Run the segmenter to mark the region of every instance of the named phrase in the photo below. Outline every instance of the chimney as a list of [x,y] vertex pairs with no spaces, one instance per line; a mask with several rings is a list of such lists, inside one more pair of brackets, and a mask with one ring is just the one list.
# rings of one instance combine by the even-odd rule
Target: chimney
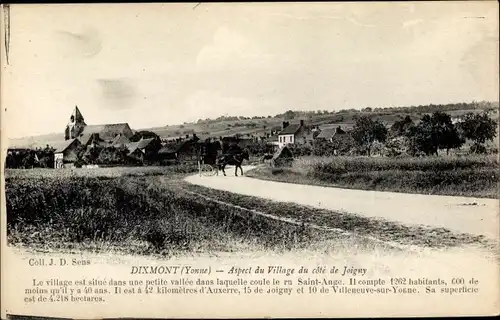
[[289,122],[285,122],[285,120],[282,124],[282,128],[284,129],[289,126]]
[[300,121],[300,127],[303,127],[304,125],[304,121],[302,118]]

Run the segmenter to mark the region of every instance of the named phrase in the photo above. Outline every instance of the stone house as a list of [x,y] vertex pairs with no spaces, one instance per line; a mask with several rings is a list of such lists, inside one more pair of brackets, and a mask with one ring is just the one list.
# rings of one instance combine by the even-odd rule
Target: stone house
[[278,145],[280,148],[287,145],[292,144],[302,144],[311,143],[313,140],[313,132],[311,128],[305,125],[304,120],[300,120],[299,124],[290,124],[287,122],[283,122],[283,129],[278,134]]
[[64,142],[53,147],[55,148],[54,155],[54,168],[58,169],[59,168],[74,167],[74,163],[78,160],[78,147],[81,146],[81,142],[77,139],[71,139]]

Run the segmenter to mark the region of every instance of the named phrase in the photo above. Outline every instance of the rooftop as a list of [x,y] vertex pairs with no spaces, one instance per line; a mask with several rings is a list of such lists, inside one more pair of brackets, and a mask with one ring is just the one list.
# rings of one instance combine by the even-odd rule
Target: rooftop
[[291,124],[285,128],[280,132],[279,131],[279,135],[286,135],[293,134],[297,133],[297,132],[300,128],[301,127],[300,124]]
[[54,153],[59,153],[63,152],[71,145],[76,142],[77,144],[81,144],[79,140],[77,139],[70,139],[72,140],[67,140],[63,142],[52,145],[52,146],[55,150]]

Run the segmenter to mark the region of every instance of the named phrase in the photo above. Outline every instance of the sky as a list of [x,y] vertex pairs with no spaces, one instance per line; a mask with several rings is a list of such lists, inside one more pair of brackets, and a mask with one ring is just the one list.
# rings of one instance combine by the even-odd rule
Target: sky
[[10,138],[63,131],[76,104],[88,124],[128,122],[133,129],[156,127],[227,115],[247,116],[276,114],[289,110],[338,110],[486,100],[497,101],[499,93],[498,3],[494,1],[477,2],[359,3],[270,3],[135,4],[11,5],[9,66],[5,60],[2,43],[2,106],[2,121]]

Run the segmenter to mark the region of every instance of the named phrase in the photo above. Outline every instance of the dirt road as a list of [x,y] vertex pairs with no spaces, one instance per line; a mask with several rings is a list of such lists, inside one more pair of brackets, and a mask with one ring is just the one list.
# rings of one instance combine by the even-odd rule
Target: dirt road
[[[190,183],[221,190],[278,201],[288,202],[336,211],[352,213],[374,218],[380,218],[411,225],[423,225],[445,228],[456,232],[483,235],[488,238],[497,239],[499,232],[499,201],[492,199],[414,194],[344,189],[266,181],[242,176],[234,177],[234,168],[227,168],[226,172],[228,176],[201,177],[197,175],[190,176],[185,179]],[[247,171],[253,168],[249,166],[243,169]]]

